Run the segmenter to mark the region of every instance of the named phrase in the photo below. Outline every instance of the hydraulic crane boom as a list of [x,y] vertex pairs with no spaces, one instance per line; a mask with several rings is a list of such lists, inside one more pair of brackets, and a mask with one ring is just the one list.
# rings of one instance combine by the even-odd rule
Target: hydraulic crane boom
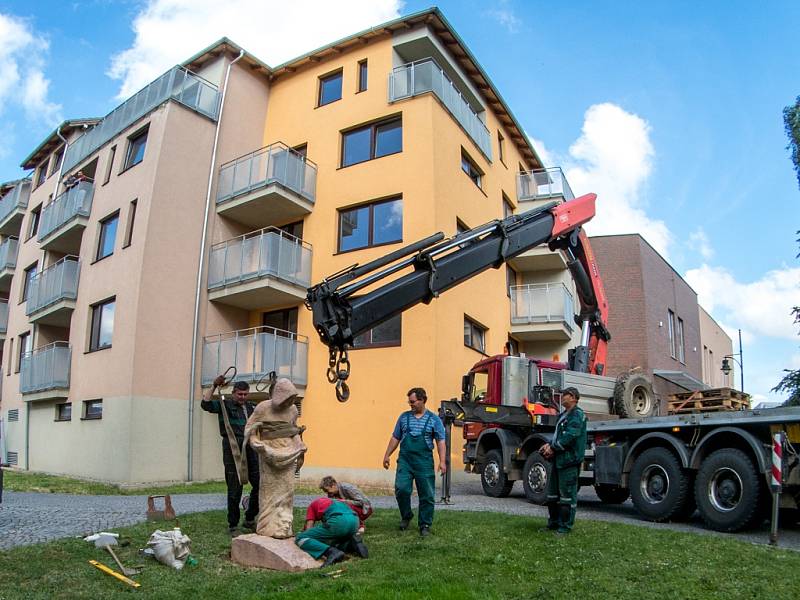
[[[606,329],[607,304],[592,253],[581,227],[595,215],[596,194],[588,194],[567,203],[552,202],[530,211],[490,222],[447,239],[440,232],[361,266],[354,265],[330,276],[308,290],[306,305],[313,313],[313,324],[321,339],[329,348],[328,380],[336,385],[337,398],[344,403],[350,395],[346,382],[350,366],[347,352],[356,336],[420,303],[428,303],[441,293],[492,267],[497,268],[510,259],[547,242],[552,250],[563,251],[577,287],[581,306],[580,319],[582,327],[581,345],[571,355],[570,368],[586,372],[602,372],[605,359],[605,343],[610,337]],[[409,267],[413,270],[362,294],[357,293]]]

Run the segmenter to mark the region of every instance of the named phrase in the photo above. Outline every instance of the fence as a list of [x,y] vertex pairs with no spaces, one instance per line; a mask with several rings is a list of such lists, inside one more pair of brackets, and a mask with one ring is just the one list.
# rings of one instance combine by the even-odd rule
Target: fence
[[94,188],[93,182],[87,181],[82,181],[58,196],[49,204],[42,209],[40,225],[37,238],[40,242],[55,231],[77,216],[88,217],[91,210]]
[[574,199],[574,195],[560,167],[537,170],[517,174],[517,193],[519,201],[542,199],[554,197],[562,197],[567,201]]
[[572,330],[574,322],[573,299],[571,294],[563,283],[547,283],[543,284],[530,284],[515,286],[511,286],[511,324],[551,323],[563,322],[568,329]]
[[62,300],[69,299],[76,300],[80,266],[78,258],[74,256],[66,256],[53,265],[34,276],[30,281],[27,294],[26,315],[30,315],[46,307]]
[[24,394],[59,388],[68,388],[70,383],[71,349],[67,341],[58,341],[42,347],[24,355],[21,360],[20,370],[21,374],[20,391]]

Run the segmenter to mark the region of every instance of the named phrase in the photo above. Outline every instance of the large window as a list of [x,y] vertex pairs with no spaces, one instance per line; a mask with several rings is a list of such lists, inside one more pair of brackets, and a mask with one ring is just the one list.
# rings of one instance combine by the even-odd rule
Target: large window
[[401,345],[401,315],[397,315],[372,328],[366,332],[354,338],[354,349],[374,347],[382,347],[397,346]]
[[91,329],[89,350],[93,351],[111,347],[115,312],[115,298],[110,299],[96,304],[91,307]]
[[119,213],[118,211],[100,222],[100,231],[96,256],[94,260],[99,260],[113,254],[116,236],[117,226],[119,218]]
[[123,170],[126,170],[138,164],[143,161],[147,140],[148,130],[146,129],[131,136],[128,141],[128,147]]
[[342,158],[342,167],[401,152],[402,148],[402,118],[397,118],[389,121],[385,121],[351,130],[343,133]]
[[341,99],[342,95],[342,72],[341,70],[337,72],[320,78],[319,89],[318,106],[322,106]]
[[485,338],[487,329],[466,316],[464,318],[464,345],[474,349],[481,353],[485,353]]
[[342,252],[402,241],[402,199],[395,198],[339,211],[339,232],[338,251]]
[[483,173],[477,166],[470,156],[462,148],[461,159],[461,168],[469,177],[477,187],[482,188],[482,179]]
[[272,327],[276,329],[290,332],[297,333],[298,329],[298,308],[292,308],[268,312],[263,313],[262,320],[262,325],[268,327]]
[[31,280],[36,276],[38,263],[34,263],[28,267],[24,271],[24,278],[22,283],[23,285],[22,289],[21,302],[23,302],[27,300],[30,288]]

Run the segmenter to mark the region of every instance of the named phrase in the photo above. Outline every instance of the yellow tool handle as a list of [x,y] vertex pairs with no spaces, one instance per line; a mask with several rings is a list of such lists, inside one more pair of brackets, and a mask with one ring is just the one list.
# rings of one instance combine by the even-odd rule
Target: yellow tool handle
[[138,583],[111,569],[105,565],[94,560],[89,560],[88,562],[95,567],[100,570],[107,574],[112,576],[121,581],[135,588],[141,587],[141,584]]

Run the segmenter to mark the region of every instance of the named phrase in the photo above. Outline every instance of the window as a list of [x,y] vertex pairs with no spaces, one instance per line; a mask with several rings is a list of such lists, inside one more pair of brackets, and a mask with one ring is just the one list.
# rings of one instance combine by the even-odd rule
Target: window
[[87,420],[102,419],[102,400],[89,400],[83,402],[83,420]]
[[397,118],[389,121],[380,122],[343,133],[342,158],[342,167],[348,166],[381,157],[402,152],[402,119]]
[[505,165],[504,154],[504,136],[498,130],[498,148],[499,158],[501,162]]
[[401,346],[401,315],[398,314],[354,338],[353,348],[356,349],[375,347],[380,347]]
[[268,312],[263,313],[262,318],[262,325],[284,331],[295,333],[298,331],[298,308],[293,308]]
[[[460,219],[456,217],[456,235],[469,231],[470,228]],[[470,242],[464,242],[458,245],[461,248],[468,246]]]
[[104,185],[109,182],[111,176],[116,150],[116,145],[110,148],[108,161],[103,182]]
[[320,78],[319,89],[318,106],[323,106],[341,99],[342,95],[342,70],[337,72]]
[[37,234],[40,221],[41,213],[41,205],[40,205],[33,209],[32,209],[31,213],[26,241],[32,238]]
[[367,59],[358,62],[358,87],[357,92],[362,92],[367,90],[368,80],[368,76]]
[[61,165],[63,159],[64,153],[64,149],[62,146],[54,156],[51,164],[50,175],[56,173],[59,169]]
[[72,407],[71,403],[64,403],[60,404],[56,404],[56,414],[55,421],[71,421],[72,411]]
[[27,300],[30,287],[32,279],[36,276],[37,272],[37,263],[35,263],[25,269],[24,272],[23,286],[22,290],[21,303]]
[[124,241],[123,248],[125,248],[131,245],[135,219],[137,206],[137,200],[135,199],[131,201],[128,213],[126,232]]
[[12,371],[12,363],[13,361],[11,357],[13,356],[13,350],[14,338],[9,338],[9,344],[7,364],[7,375],[10,375]]
[[148,133],[148,129],[145,129],[135,134],[128,139],[128,148],[123,169],[126,170],[142,162],[144,156]]
[[100,222],[100,231],[96,256],[95,261],[100,260],[113,254],[116,236],[116,232],[119,218],[119,212],[117,211]]
[[396,198],[339,211],[339,232],[338,251],[342,252],[402,241],[402,199]]
[[481,182],[483,173],[465,151],[462,148],[461,159],[461,168],[469,177],[478,188],[481,188]]
[[674,311],[668,310],[668,330],[670,349],[670,355],[673,359],[677,357],[675,340],[675,316]]
[[32,338],[29,331],[20,335],[18,341],[18,351],[16,371],[14,372],[20,372],[23,358],[32,351]]
[[677,358],[681,363],[685,363],[684,338],[684,323],[682,319],[678,317],[677,322],[677,336],[676,340],[677,344]]
[[115,298],[110,299],[96,304],[91,307],[91,329],[89,351],[95,351],[111,347],[115,312]]
[[506,194],[502,191],[503,214],[503,218],[507,218],[513,214],[514,209],[513,205]]
[[46,161],[40,165],[36,173],[35,182],[35,187],[39,187],[46,180],[47,162]]
[[464,319],[464,342],[465,346],[472,348],[482,353],[485,353],[485,336],[487,329],[465,316]]

